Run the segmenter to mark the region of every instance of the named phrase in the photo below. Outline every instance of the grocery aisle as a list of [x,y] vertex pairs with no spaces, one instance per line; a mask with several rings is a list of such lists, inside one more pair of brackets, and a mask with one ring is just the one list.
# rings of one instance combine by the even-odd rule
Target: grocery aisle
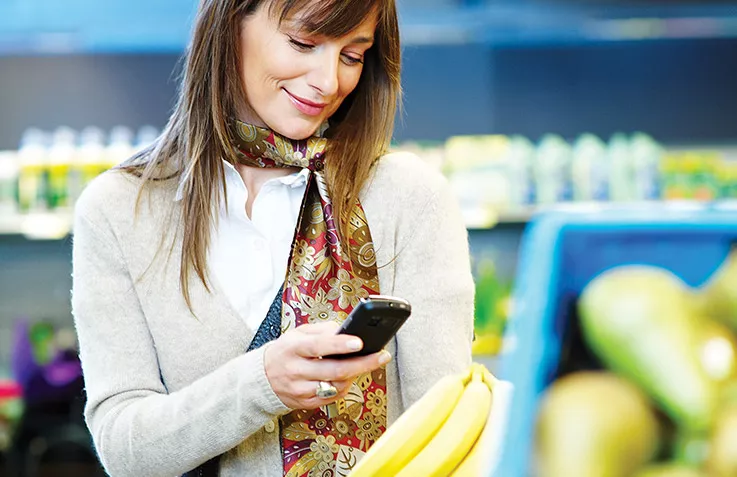
[[[502,477],[590,477],[606,470],[612,475],[654,477],[737,475],[737,423],[737,298],[733,296],[734,255],[729,254],[737,236],[737,39],[737,3],[685,2],[679,5],[579,2],[542,3],[465,1],[399,2],[403,14],[405,111],[398,121],[394,149],[414,152],[445,174],[459,202],[468,229],[476,288],[474,359],[516,386],[496,468],[486,473]],[[153,142],[170,114],[190,6],[187,2],[145,5],[138,2],[115,6],[115,22],[78,2],[68,8],[55,7],[55,20],[32,13],[41,3],[29,0],[22,16],[0,5],[0,164],[0,458],[19,468],[38,458],[26,475],[93,475],[99,471],[78,414],[83,398],[70,310],[72,218],[75,201],[88,181]],[[47,388],[30,380],[57,368],[69,373],[55,386]],[[136,36],[114,28],[134,16],[142,20]],[[67,423],[59,449],[45,431]],[[76,25],[76,35],[43,36]],[[31,372],[24,374],[14,365],[20,358]]]

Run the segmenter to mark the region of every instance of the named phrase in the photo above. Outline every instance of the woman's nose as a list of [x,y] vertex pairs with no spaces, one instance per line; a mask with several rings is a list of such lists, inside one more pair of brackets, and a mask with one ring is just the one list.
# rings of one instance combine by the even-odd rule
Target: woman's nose
[[328,98],[336,95],[339,88],[339,82],[340,52],[334,52],[329,49],[325,49],[322,54],[318,55],[309,79],[310,86],[320,93],[321,96]]

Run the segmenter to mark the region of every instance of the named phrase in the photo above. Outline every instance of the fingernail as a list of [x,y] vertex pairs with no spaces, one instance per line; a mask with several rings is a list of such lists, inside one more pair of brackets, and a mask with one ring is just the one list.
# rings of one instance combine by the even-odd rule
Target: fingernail
[[348,341],[347,345],[350,350],[354,351],[358,351],[362,349],[363,345],[362,341],[359,339],[355,339]]
[[386,350],[382,350],[380,353],[379,360],[379,364],[382,365],[386,364],[391,361],[392,357],[390,353]]

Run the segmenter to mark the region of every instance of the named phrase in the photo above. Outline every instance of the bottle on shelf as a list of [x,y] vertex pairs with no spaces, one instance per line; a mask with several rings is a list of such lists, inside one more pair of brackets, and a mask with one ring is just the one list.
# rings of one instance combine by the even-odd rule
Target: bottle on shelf
[[506,135],[487,135],[485,136],[458,136],[450,138],[446,144],[443,172],[448,175],[451,188],[458,199],[466,224],[475,227],[489,227],[498,221],[499,211],[508,209],[510,204],[510,185],[507,159],[509,151],[510,141]]
[[42,212],[47,210],[48,181],[47,177],[48,155],[48,139],[47,134],[37,128],[28,128],[23,135],[18,153],[19,161],[18,186],[18,201],[20,211],[24,213],[37,212]]
[[570,200],[571,196],[570,170],[571,166],[571,147],[560,135],[547,134],[541,141],[538,147],[534,167],[534,172],[537,195],[537,203],[541,205],[549,205]]
[[133,143],[134,139],[134,134],[132,130],[125,126],[116,126],[111,129],[109,136],[109,141],[105,153],[105,160],[107,165],[106,169],[114,167],[131,157],[135,152]]
[[606,146],[600,138],[592,134],[583,134],[574,142],[571,167],[573,197],[574,201],[605,201],[609,199],[609,169],[606,154]]
[[75,156],[75,160],[70,173],[69,190],[69,194],[72,201],[76,202],[86,185],[109,166],[105,158],[105,134],[103,130],[97,127],[90,126],[85,128],[80,132],[77,152]]
[[135,141],[134,149],[136,153],[141,151],[152,145],[157,139],[159,135],[159,131],[156,127],[149,125],[144,125],[138,130]]
[[6,216],[18,213],[17,200],[17,184],[19,171],[18,156],[16,151],[0,151],[0,216]]
[[621,133],[614,134],[609,142],[608,155],[610,170],[610,200],[617,202],[626,202],[634,199],[632,166],[629,141],[626,135]]
[[509,150],[507,154],[508,169],[510,178],[510,202],[514,207],[519,208],[529,207],[535,203],[535,184],[533,172],[533,168],[535,153],[535,148],[531,141],[525,137],[521,136],[514,136],[510,138]]
[[76,148],[76,133],[73,129],[63,126],[56,129],[52,136],[52,142],[48,152],[48,180],[47,201],[49,210],[55,210],[65,212],[71,211],[72,203],[69,196],[69,177],[72,166],[75,162]]
[[633,135],[631,142],[631,163],[633,179],[633,199],[642,201],[655,200],[660,199],[661,195],[660,172],[660,166],[663,156],[663,148],[647,134],[641,133],[637,133]]

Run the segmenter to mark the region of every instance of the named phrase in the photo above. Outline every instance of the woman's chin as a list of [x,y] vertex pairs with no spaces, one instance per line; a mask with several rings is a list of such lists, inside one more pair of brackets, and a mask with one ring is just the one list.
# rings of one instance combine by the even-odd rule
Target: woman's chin
[[288,124],[277,124],[271,127],[272,130],[280,135],[293,140],[303,140],[314,136],[317,132],[320,126],[320,122],[307,122],[302,120],[298,120]]

